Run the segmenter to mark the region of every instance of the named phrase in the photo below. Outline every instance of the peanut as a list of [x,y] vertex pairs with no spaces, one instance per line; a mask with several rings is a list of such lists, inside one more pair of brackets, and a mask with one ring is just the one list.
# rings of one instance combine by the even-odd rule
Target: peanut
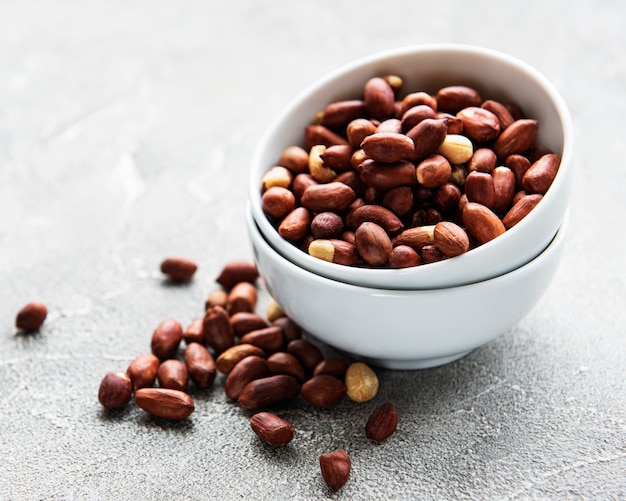
[[160,362],[158,358],[153,354],[145,354],[137,357],[131,361],[126,371],[132,383],[134,390],[152,386],[155,381]]
[[386,231],[380,226],[372,222],[364,222],[356,229],[355,236],[356,247],[358,252],[369,265],[376,266],[382,266],[387,264],[389,254],[392,248],[392,242]]
[[99,402],[106,409],[120,409],[124,407],[129,403],[132,393],[132,384],[129,376],[124,372],[110,372],[105,375],[100,384],[98,395]]
[[16,316],[15,322],[15,326],[19,329],[26,331],[35,331],[39,329],[44,322],[47,316],[47,308],[43,303],[37,302],[30,302],[20,309]]
[[216,377],[216,367],[213,357],[206,347],[199,343],[193,343],[187,344],[184,354],[184,362],[190,378],[197,388],[207,388],[212,385]]
[[414,142],[406,135],[395,132],[378,132],[366,137],[361,144],[361,147],[367,156],[376,161],[387,163],[393,163],[405,159],[409,159],[414,155],[415,149]]
[[172,358],[176,353],[183,336],[183,329],[179,322],[173,319],[167,319],[160,323],[153,332],[151,340],[151,347],[152,353],[162,360],[165,359]]
[[188,371],[184,363],[176,359],[170,359],[162,362],[159,367],[157,373],[157,379],[160,387],[184,391],[186,390],[189,376]]
[[172,280],[182,282],[189,281],[195,273],[197,269],[196,263],[188,259],[181,257],[171,257],[166,259],[161,263],[160,268],[161,272]]
[[492,240],[503,233],[505,229],[504,225],[494,212],[485,206],[475,202],[468,202],[462,212],[463,221],[469,232],[482,244]]
[[375,409],[375,411],[370,415],[365,428],[367,438],[376,441],[381,441],[387,439],[396,431],[398,419],[398,413],[396,407],[391,403],[384,403]]
[[253,380],[244,387],[238,397],[239,404],[245,409],[257,409],[266,407],[295,398],[300,393],[300,386],[297,380],[292,376],[280,374]]
[[254,283],[259,275],[256,265],[252,262],[248,261],[231,261],[223,267],[215,281],[226,289],[230,289],[240,282],[247,282]]
[[186,418],[194,411],[195,407],[194,403],[190,396],[183,391],[163,388],[143,388],[138,390],[135,395],[135,399],[138,406],[145,411],[153,416],[171,420],[181,420]]
[[[327,104],[305,128],[303,145],[288,145],[262,178],[260,189],[262,208],[280,235],[314,257],[341,265],[398,268],[427,264],[456,256],[491,240],[519,222],[535,199],[513,209],[518,201],[531,194],[544,195],[557,174],[561,159],[547,148],[536,144],[539,125],[536,120],[524,116],[517,105],[483,98],[477,89],[462,85],[442,87],[432,94],[419,90],[400,95],[403,79],[397,75],[384,75],[366,80],[361,95]],[[436,242],[433,236],[437,223],[446,223],[439,226]]]
[[250,423],[251,427],[257,436],[266,444],[274,446],[282,446],[287,444],[293,440],[295,429],[293,425],[288,421],[279,417],[272,413],[268,412],[260,412],[253,415],[250,419]]
[[468,137],[458,134],[448,134],[437,150],[442,155],[448,159],[453,164],[462,164],[468,161],[473,156],[473,145]]
[[346,387],[340,379],[328,374],[321,374],[312,377],[303,384],[301,390],[302,397],[310,404],[318,407],[327,408],[331,408],[341,403],[346,393]]
[[325,183],[332,181],[336,177],[336,173],[332,169],[325,165],[322,156],[326,149],[326,145],[316,145],[311,147],[309,155],[309,170],[313,178],[318,182]]
[[286,167],[278,166],[274,166],[265,173],[262,179],[262,186],[263,192],[273,186],[279,186],[284,188],[288,188],[291,184],[293,179],[293,175]]
[[351,461],[347,453],[342,450],[336,450],[332,452],[323,454],[319,458],[321,473],[323,478],[328,487],[336,491],[345,485],[349,479],[351,467]]
[[378,392],[379,386],[379,381],[375,372],[367,365],[361,362],[354,362],[348,366],[345,376],[346,391],[349,398],[355,402],[365,402],[374,398]]

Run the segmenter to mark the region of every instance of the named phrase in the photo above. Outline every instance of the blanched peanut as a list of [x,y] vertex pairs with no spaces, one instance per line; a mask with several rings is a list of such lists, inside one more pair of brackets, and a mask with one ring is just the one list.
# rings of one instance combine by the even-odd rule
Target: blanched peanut
[[325,165],[321,156],[326,150],[326,146],[322,145],[315,145],[310,149],[309,158],[309,170],[312,176],[316,181],[324,183],[331,181],[336,177],[336,173],[331,169]]
[[286,168],[281,166],[274,166],[265,173],[262,179],[262,190],[264,191],[273,186],[278,186],[288,188],[291,184],[293,177],[292,173]]
[[455,134],[448,134],[441,145],[438,149],[437,152],[445,157],[453,164],[461,164],[467,162],[472,157],[473,151],[473,146],[471,140],[463,135]]
[[361,362],[354,362],[348,366],[345,376],[346,395],[355,402],[365,402],[374,398],[378,392],[379,386],[379,381],[375,372],[367,365]]

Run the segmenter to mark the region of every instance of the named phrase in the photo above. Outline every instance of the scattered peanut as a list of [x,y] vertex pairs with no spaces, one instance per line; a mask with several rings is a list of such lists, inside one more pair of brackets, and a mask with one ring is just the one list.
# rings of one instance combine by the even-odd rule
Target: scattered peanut
[[346,391],[349,398],[355,402],[365,402],[371,400],[377,395],[379,387],[379,381],[375,372],[367,365],[361,362],[354,362],[348,366],[345,376]]
[[[259,277],[254,267],[241,261],[225,266],[218,279],[224,294],[210,293],[205,316],[193,319],[184,331],[180,323],[172,318],[162,321],[153,332],[151,340],[152,353],[143,354],[132,360],[126,371],[108,372],[99,385],[98,400],[105,409],[120,409],[128,405],[134,392],[136,405],[153,417],[174,421],[187,419],[195,410],[196,404],[188,392],[190,385],[201,390],[213,386],[218,371],[226,375],[224,382],[224,394],[245,409],[262,411],[251,415],[250,425],[254,433],[267,445],[278,447],[291,443],[295,436],[295,427],[290,421],[264,409],[274,407],[299,397],[309,405],[327,409],[340,405],[346,394],[353,402],[365,402],[374,398],[378,392],[379,382],[375,372],[366,364],[359,362],[348,364],[347,360],[337,357],[326,358],[318,346],[302,336],[302,329],[288,317],[277,302],[270,295],[265,319],[253,311],[257,306],[255,281]],[[319,457],[322,476],[331,489],[338,490],[346,483],[350,475],[351,461],[346,451],[336,450]],[[397,412],[391,404],[383,404],[369,419],[365,427],[365,435],[372,440],[383,440],[394,433],[397,422]],[[178,347],[182,341],[186,345],[181,357]],[[360,229],[377,223],[359,222]],[[243,300],[243,310],[235,304]]]

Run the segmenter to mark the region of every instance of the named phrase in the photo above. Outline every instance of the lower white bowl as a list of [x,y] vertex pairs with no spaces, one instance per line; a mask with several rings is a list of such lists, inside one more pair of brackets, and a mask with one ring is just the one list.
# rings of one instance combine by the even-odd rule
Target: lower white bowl
[[249,209],[246,220],[257,266],[270,294],[280,305],[285,313],[309,334],[350,357],[376,366],[393,369],[421,369],[445,364],[460,358],[511,329],[534,307],[547,289],[555,274],[562,253],[568,221],[566,216],[554,239],[538,257],[511,272],[486,280],[456,287],[427,290],[397,290],[362,287],[323,277],[301,268],[277,253],[263,237]]

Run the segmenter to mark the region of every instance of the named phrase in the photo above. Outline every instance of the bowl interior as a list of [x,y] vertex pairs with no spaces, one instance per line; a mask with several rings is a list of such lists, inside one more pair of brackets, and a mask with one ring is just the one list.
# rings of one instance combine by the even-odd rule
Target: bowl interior
[[[454,45],[434,45],[403,48],[377,54],[350,64],[317,81],[295,98],[276,119],[259,144],[254,155],[250,177],[249,194],[253,215],[262,233],[283,256],[316,273],[348,282],[376,287],[421,288],[446,287],[496,276],[521,266],[542,252],[551,240],[562,221],[569,197],[572,144],[571,117],[563,100],[551,83],[532,67],[508,55],[482,48]],[[303,144],[303,128],[312,121],[315,114],[330,102],[359,97],[366,79],[385,74],[398,74],[404,79],[403,92],[423,90],[433,93],[439,88],[447,85],[462,84],[474,87],[486,98],[520,104],[526,116],[539,120],[538,144],[547,147],[562,157],[560,170],[541,203],[520,223],[499,237],[462,255],[442,262],[400,270],[388,269],[366,269],[329,263],[310,256],[281,237],[262,211],[259,186],[264,172],[276,163],[283,149],[292,144]]]

